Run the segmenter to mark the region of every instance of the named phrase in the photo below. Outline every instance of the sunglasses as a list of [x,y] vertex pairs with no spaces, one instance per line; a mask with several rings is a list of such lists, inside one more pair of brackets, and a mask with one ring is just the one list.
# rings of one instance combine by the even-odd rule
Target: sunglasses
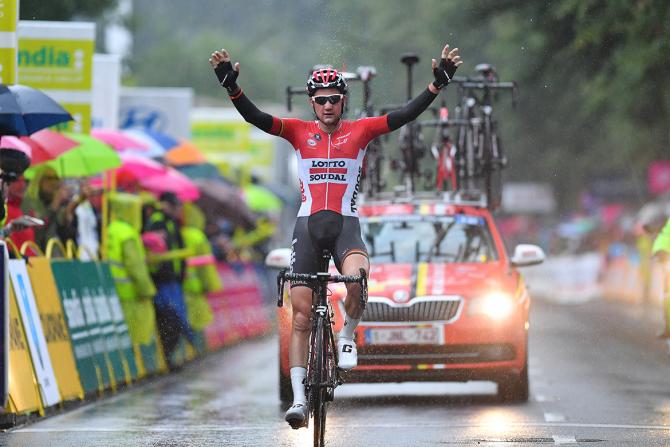
[[334,105],[340,102],[342,99],[344,95],[342,94],[332,94],[334,95],[320,96],[313,96],[312,99],[314,102],[322,106],[326,104],[326,102],[329,102]]

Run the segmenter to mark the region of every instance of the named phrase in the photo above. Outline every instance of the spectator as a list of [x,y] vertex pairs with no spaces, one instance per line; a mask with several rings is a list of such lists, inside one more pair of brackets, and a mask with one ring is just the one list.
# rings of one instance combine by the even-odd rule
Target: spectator
[[[7,191],[7,223],[10,224],[17,218],[23,215],[25,213],[21,210],[21,206],[26,190],[27,183],[22,175],[20,178],[15,181],[8,184]],[[10,237],[16,246],[19,250],[26,241],[30,241],[35,242],[34,227],[25,227],[25,229],[12,231]]]
[[69,239],[76,240],[76,227],[73,202],[70,191],[62,182],[56,171],[51,166],[42,166],[37,168],[33,178],[29,184],[21,208],[24,213],[41,219],[46,223],[42,226],[34,228],[35,242],[44,250],[49,239],[56,237],[65,242]]
[[157,293],[154,298],[154,304],[158,329],[168,367],[172,370],[177,366],[172,356],[182,335],[195,347],[195,341],[194,334],[188,320],[182,285],[184,280],[185,271],[184,252],[184,244],[181,233],[181,226],[178,220],[182,206],[180,201],[174,193],[166,192],[159,197],[159,207],[148,218],[145,230],[161,236],[166,242],[168,252],[160,256],[160,261],[151,265],[152,276],[157,289]]

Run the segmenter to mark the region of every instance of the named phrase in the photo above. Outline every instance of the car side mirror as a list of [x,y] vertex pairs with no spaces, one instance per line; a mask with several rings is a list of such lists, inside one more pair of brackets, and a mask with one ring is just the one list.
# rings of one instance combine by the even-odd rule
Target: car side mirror
[[546,257],[544,251],[538,246],[530,244],[520,244],[515,247],[514,254],[511,259],[511,264],[516,267],[522,267],[540,264],[544,261]]
[[285,268],[289,268],[291,263],[291,249],[287,248],[280,248],[272,250],[266,257],[265,260],[265,264],[267,267],[280,269]]

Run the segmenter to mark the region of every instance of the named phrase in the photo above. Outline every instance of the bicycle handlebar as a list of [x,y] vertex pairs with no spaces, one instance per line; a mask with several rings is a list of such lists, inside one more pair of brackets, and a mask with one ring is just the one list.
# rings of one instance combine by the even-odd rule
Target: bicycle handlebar
[[326,272],[321,272],[313,274],[293,273],[289,273],[285,268],[277,275],[278,299],[277,303],[278,307],[282,307],[283,301],[284,282],[289,281],[304,281],[311,285],[324,284],[331,282],[352,283],[359,283],[361,286],[361,303],[363,310],[367,301],[367,275],[364,269],[360,268],[360,275],[332,275]]

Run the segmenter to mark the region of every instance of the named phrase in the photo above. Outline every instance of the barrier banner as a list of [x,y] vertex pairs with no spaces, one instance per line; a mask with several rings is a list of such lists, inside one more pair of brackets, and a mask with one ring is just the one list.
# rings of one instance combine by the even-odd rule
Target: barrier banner
[[9,365],[8,388],[9,399],[6,408],[10,413],[29,413],[41,410],[40,397],[35,385],[37,381],[33,370],[27,341],[13,290],[9,289]]
[[84,394],[74,356],[73,349],[62,306],[55,283],[49,259],[42,257],[32,257],[27,265],[27,269],[31,282],[41,320],[59,391],[63,400],[83,399]]
[[214,319],[204,331],[209,348],[218,348],[231,343],[237,340],[262,334],[269,330],[270,326],[269,319],[263,301],[262,291],[259,286],[259,278],[252,264],[238,264],[234,266],[218,262],[217,267],[223,286],[222,291],[208,294],[208,300],[214,315]]
[[64,309],[78,371],[85,393],[97,392],[102,386],[102,381],[99,372],[104,365],[95,353],[93,343],[96,337],[89,329],[84,313],[84,308],[77,291],[78,289],[77,278],[73,274],[71,261],[63,260],[52,260],[51,266],[58,291]]
[[109,266],[106,262],[97,264],[99,277],[107,299],[110,308],[119,345],[119,349],[126,363],[131,380],[138,378],[138,367],[135,360],[132,343],[125,318],[116,290]]
[[8,262],[11,281],[26,334],[29,349],[43,405],[49,407],[59,403],[61,399],[46,341],[29,276],[26,268],[25,259],[13,259]]
[[122,381],[126,381],[126,376],[123,365],[124,361],[120,352],[120,344],[117,337],[115,325],[98,270],[96,263],[92,261],[77,262],[82,295],[83,298],[89,297],[92,301],[104,344],[105,351],[110,362],[110,379],[113,385],[117,382]]

